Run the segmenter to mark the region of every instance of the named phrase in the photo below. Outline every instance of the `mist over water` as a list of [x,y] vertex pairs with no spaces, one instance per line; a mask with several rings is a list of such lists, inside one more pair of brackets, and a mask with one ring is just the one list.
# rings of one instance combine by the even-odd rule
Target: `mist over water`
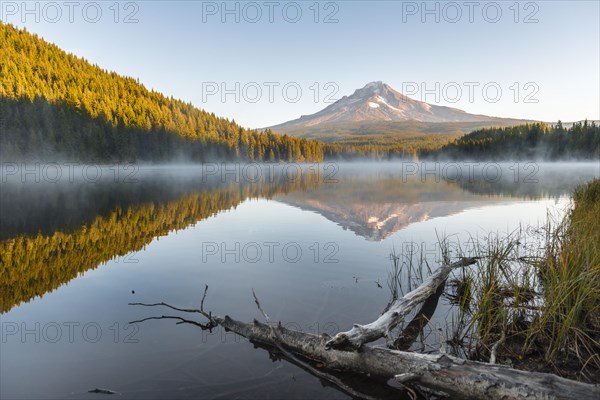
[[[197,307],[205,284],[210,287],[206,305],[218,315],[228,314],[243,321],[261,318],[250,295],[253,287],[272,318],[294,328],[313,333],[333,333],[373,319],[387,303],[390,294],[385,283],[390,269],[389,252],[415,248],[427,258],[433,269],[440,261],[438,238],[446,235],[456,242],[492,232],[509,232],[521,226],[543,224],[549,211],[560,215],[568,207],[570,192],[578,185],[600,175],[600,163],[471,163],[367,162],[307,164],[222,164],[143,166],[78,166],[69,173],[62,165],[60,179],[49,169],[2,164],[0,199],[0,309],[2,317],[2,398],[83,398],[92,387],[107,387],[129,398],[196,397],[240,396],[244,397],[345,398],[344,394],[323,386],[318,379],[284,362],[271,362],[267,353],[224,331],[204,332],[190,326],[175,325],[167,321],[151,321],[133,326],[127,322],[153,315],[156,310],[127,306],[127,302],[166,302],[184,307]],[[443,297],[430,322],[411,348],[429,352],[439,350],[436,328],[444,325],[454,309]]]
[[435,188],[435,193],[443,197],[458,191],[465,199],[472,195],[482,199],[498,196],[537,199],[547,197],[555,198],[569,195],[573,188],[600,175],[600,163],[537,163],[533,162],[491,163],[471,161],[466,162],[388,162],[338,163],[334,162],[298,164],[294,163],[217,163],[150,166],[133,164],[113,165],[26,164],[6,163],[0,165],[2,221],[1,239],[22,234],[50,233],[56,230],[69,230],[90,222],[98,215],[105,215],[117,207],[126,208],[149,202],[164,203],[193,192],[213,192],[234,186],[242,190],[263,190],[255,193],[254,197],[270,197],[274,195],[283,202],[299,201],[302,196],[316,202],[323,195],[331,207],[341,200],[349,202],[361,199],[376,202],[404,204],[424,202],[431,194],[425,188]]

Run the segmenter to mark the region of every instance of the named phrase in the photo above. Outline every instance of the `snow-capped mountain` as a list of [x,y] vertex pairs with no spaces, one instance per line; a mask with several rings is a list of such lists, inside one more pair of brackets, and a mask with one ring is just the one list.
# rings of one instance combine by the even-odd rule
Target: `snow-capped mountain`
[[295,130],[302,127],[306,128],[332,124],[373,121],[413,121],[429,123],[446,123],[508,121],[519,121],[481,115],[470,114],[462,110],[449,107],[433,105],[412,99],[395,90],[381,81],[369,83],[349,96],[345,96],[317,113],[310,115],[304,115],[297,119],[271,127],[275,131]]

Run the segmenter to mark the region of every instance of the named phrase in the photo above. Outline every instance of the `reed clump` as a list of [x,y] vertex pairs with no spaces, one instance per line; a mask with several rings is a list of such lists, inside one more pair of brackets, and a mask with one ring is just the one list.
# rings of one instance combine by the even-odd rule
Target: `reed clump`
[[471,358],[509,364],[522,369],[553,372],[571,378],[592,382],[600,382],[600,180],[597,179],[574,190],[570,209],[559,219],[549,216],[547,224],[540,229],[521,229],[504,236],[494,235],[473,241],[476,245],[474,252],[481,258],[477,266],[457,273],[449,283],[450,298],[457,303],[457,315],[453,317],[453,340],[464,344]]

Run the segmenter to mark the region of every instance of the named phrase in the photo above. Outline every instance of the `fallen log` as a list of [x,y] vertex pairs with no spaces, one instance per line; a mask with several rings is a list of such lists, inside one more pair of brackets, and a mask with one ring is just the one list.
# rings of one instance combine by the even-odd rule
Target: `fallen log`
[[274,328],[277,332],[280,343],[275,343],[270,333],[271,327],[257,321],[251,324],[240,322],[227,316],[219,322],[226,329],[241,335],[252,341],[273,345],[279,344],[294,353],[323,363],[327,368],[364,373],[396,380],[402,383],[413,382],[462,398],[479,399],[596,399],[600,398],[600,387],[569,380],[550,374],[520,371],[504,366],[464,360],[448,355],[429,355],[398,351],[386,348],[363,346],[357,351],[344,351],[327,348],[328,338],[286,329],[280,325]]
[[[583,383],[562,378],[552,374],[521,371],[500,365],[465,360],[445,354],[436,355],[420,354],[364,345],[357,351],[336,350],[326,347],[330,336],[320,336],[286,329],[279,324],[275,327],[256,321],[249,323],[240,322],[228,316],[222,317],[212,316],[211,324],[220,326],[227,330],[247,338],[251,341],[274,347],[281,346],[291,353],[320,362],[327,368],[343,371],[349,371],[395,380],[401,383],[415,383],[447,393],[458,398],[477,399],[575,399],[580,400],[600,398],[600,386]],[[164,317],[151,317],[147,319],[160,319]],[[273,329],[278,333],[274,338]]]
[[448,265],[443,265],[425,281],[418,287],[401,298],[394,300],[380,316],[374,321],[365,325],[354,324],[352,328],[348,331],[338,333],[326,343],[328,348],[347,350],[356,350],[366,343],[372,342],[384,337],[389,338],[391,330],[401,322],[416,306],[435,294],[439,287],[444,284],[450,273],[453,269],[474,264],[477,258],[464,258]]
[[[144,306],[164,306],[180,312],[201,314],[209,321],[205,324],[175,316],[149,317],[132,323],[155,319],[175,319],[178,324],[187,323],[197,326],[204,330],[220,326],[225,329],[247,338],[252,342],[279,349],[291,357],[298,356],[319,362],[331,370],[353,372],[395,381],[403,385],[414,384],[446,393],[453,397],[471,399],[572,399],[583,400],[600,398],[600,386],[569,380],[552,374],[522,371],[505,366],[461,359],[447,354],[422,354],[366,345],[364,343],[383,337],[415,306],[437,291],[452,269],[474,263],[475,259],[465,259],[441,268],[419,287],[391,304],[378,320],[362,328],[352,327],[353,334],[339,333],[332,338],[328,335],[319,336],[287,329],[278,324],[273,325],[255,297],[256,304],[265,317],[266,322],[243,323],[228,316],[221,317],[203,310],[208,286],[205,290],[200,309],[181,309],[165,303],[146,304],[142,303],[129,303]],[[354,391],[338,380],[328,379],[334,384],[339,386],[348,393],[356,395]],[[314,369],[308,366],[307,371],[317,374]],[[331,344],[343,344],[346,340],[346,345],[336,346]],[[344,340],[340,335],[348,335]],[[325,374],[318,373],[321,378]]]

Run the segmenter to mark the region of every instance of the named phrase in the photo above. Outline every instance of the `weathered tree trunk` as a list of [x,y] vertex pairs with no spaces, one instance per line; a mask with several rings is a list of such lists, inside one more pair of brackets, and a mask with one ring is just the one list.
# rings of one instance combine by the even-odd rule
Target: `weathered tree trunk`
[[[249,323],[240,322],[229,317],[214,316],[203,308],[206,290],[202,299],[200,309],[180,309],[164,303],[149,304],[131,303],[146,306],[165,306],[178,311],[199,313],[208,319],[208,323],[203,324],[176,316],[149,317],[136,323],[149,319],[174,319],[182,323],[190,323],[207,330],[219,326],[245,337],[254,342],[278,348],[291,357],[297,355],[323,363],[328,368],[341,371],[350,371],[393,380],[403,384],[413,382],[428,388],[445,392],[457,398],[480,399],[600,399],[600,386],[565,379],[552,374],[521,371],[499,365],[465,360],[445,354],[429,355],[369,346],[364,344],[385,336],[417,305],[435,293],[445,281],[452,269],[474,263],[476,259],[464,259],[447,266],[443,266],[419,287],[391,303],[387,310],[374,322],[364,326],[356,325],[348,332],[339,333],[332,338],[327,335],[319,336],[291,330],[270,324],[268,316],[261,307],[255,294],[256,304],[267,320],[267,324],[256,321]],[[342,388],[352,394],[351,388]],[[315,370],[316,375],[322,374]],[[341,386],[339,382],[331,381]]]
[[443,265],[423,283],[418,287],[401,298],[394,301],[381,316],[371,323],[364,325],[354,324],[353,328],[348,331],[338,333],[326,343],[328,348],[357,350],[365,343],[372,342],[383,337],[388,337],[390,331],[404,319],[416,306],[424,301],[435,293],[440,285],[444,284],[450,273],[453,269],[470,265],[476,262],[476,258],[464,258],[448,265]]
[[[247,338],[252,341],[274,346],[282,346],[292,353],[321,362],[328,368],[362,373],[396,380],[403,383],[412,382],[445,392],[458,398],[481,399],[600,399],[600,386],[587,384],[562,378],[551,374],[521,371],[504,366],[464,360],[448,355],[428,355],[368,346],[362,346],[358,351],[346,351],[327,348],[328,337],[315,335],[289,330],[280,326],[274,327],[256,321],[250,324],[237,321],[227,316],[223,318],[216,317],[216,322],[224,328]],[[275,339],[272,333],[274,329],[277,333]]]

